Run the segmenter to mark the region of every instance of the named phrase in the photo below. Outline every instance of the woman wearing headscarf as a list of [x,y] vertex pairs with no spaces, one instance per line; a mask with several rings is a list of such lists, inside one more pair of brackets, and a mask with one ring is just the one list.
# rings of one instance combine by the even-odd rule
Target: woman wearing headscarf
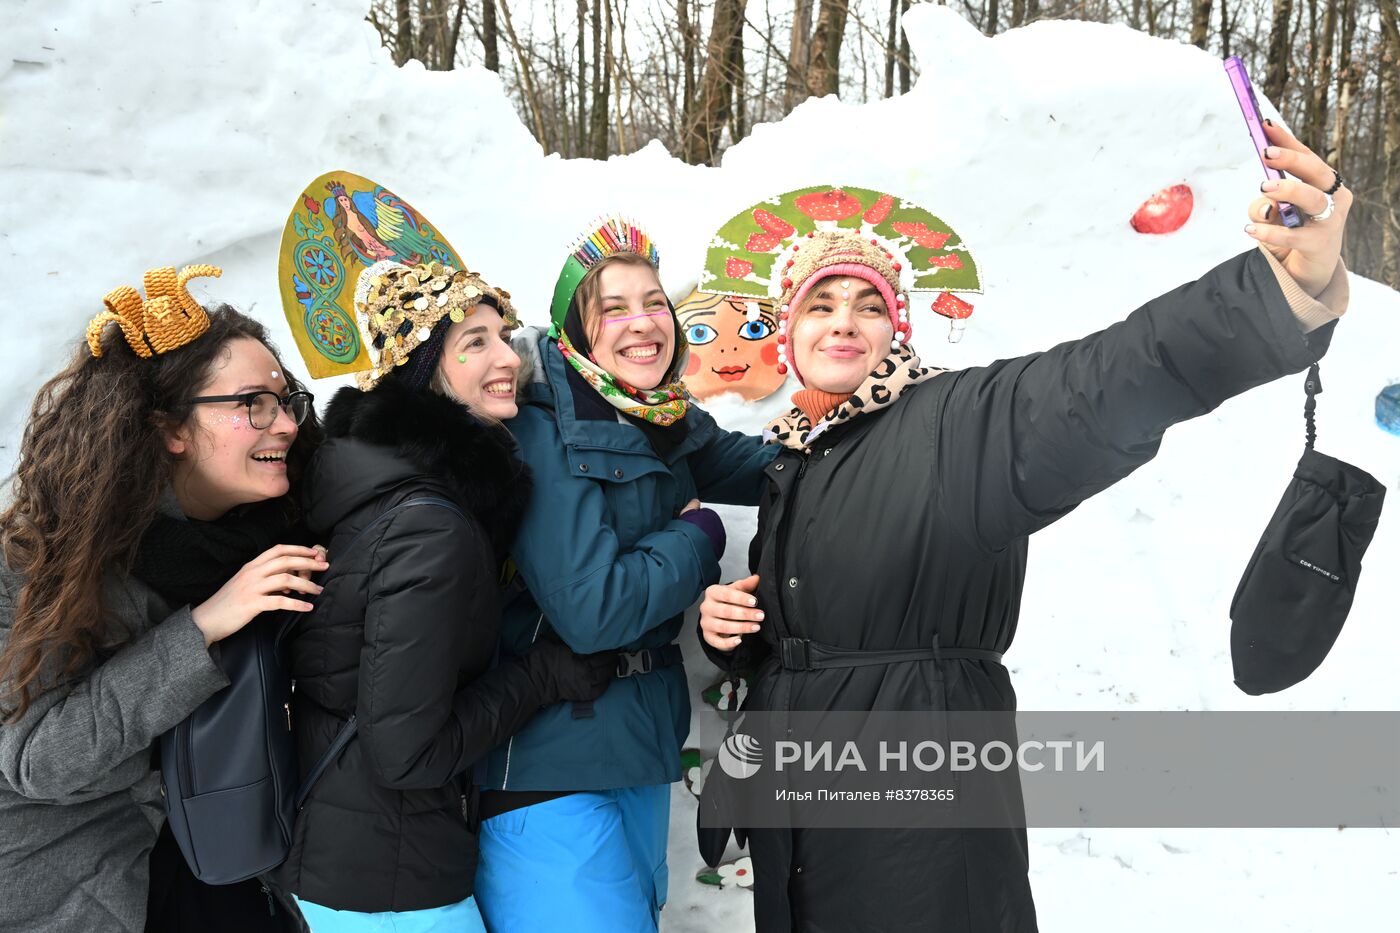
[[[1153,458],[1165,430],[1259,384],[1305,369],[1324,354],[1349,293],[1339,253],[1351,195],[1334,171],[1280,127],[1270,126],[1269,164],[1293,175],[1250,205],[1247,231],[1262,245],[1155,299],[1100,333],[1038,353],[954,372],[926,367],[912,350],[897,255],[865,234],[830,231],[802,240],[780,285],[786,360],[804,387],[765,434],[782,452],[772,466],[751,556],[752,577],[707,590],[699,623],[707,654],[726,670],[758,669],[747,710],[940,710],[1013,712],[1016,697],[1002,657],[1015,635],[1030,536]],[[874,829],[768,828],[751,830],[757,927],[762,933],[913,930],[1025,933],[1036,929],[1024,829]],[[1290,201],[1312,217],[1302,229],[1277,224],[1277,201]],[[1019,789],[1007,808],[1020,809]]]
[[505,657],[522,656],[540,641],[556,636],[578,652],[622,649],[615,680],[595,702],[552,705],[492,755],[482,806],[482,848],[477,890],[482,912],[494,933],[548,929],[566,917],[568,930],[616,933],[654,930],[666,896],[670,785],[681,778],[680,750],[689,728],[689,696],[676,638],[684,612],[717,577],[726,536],[718,516],[700,502],[756,504],[764,482],[762,469],[775,455],[756,438],[724,431],[688,397],[678,378],[685,367],[685,343],[658,276],[659,255],[644,232],[629,222],[611,219],[580,241],[567,259],[555,289],[550,334],[516,341],[533,362],[533,378],[523,387],[521,413],[508,424],[535,476],[536,487],[511,554],[518,576],[502,625]]

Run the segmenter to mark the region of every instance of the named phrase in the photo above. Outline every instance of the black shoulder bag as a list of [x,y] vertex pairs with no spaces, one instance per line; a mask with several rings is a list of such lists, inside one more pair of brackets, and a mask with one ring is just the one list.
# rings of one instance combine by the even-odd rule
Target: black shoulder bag
[[[230,683],[195,709],[184,721],[161,737],[162,794],[171,831],[194,876],[208,884],[229,884],[252,878],[281,864],[290,850],[295,818],[316,781],[352,740],[358,727],[354,715],[343,725],[330,746],[301,781],[291,718],[292,678],[284,647],[306,613],[285,612],[278,620],[256,620],[220,643],[219,663]],[[402,509],[425,505],[439,506],[465,517],[458,505],[443,498],[419,497],[401,503],[378,515],[336,555],[343,558],[371,529]]]

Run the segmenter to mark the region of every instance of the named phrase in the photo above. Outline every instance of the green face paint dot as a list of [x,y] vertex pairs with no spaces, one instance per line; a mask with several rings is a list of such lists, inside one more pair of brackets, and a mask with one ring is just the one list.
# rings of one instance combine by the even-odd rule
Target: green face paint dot
[[458,354],[457,361],[464,365],[467,360],[465,354]]

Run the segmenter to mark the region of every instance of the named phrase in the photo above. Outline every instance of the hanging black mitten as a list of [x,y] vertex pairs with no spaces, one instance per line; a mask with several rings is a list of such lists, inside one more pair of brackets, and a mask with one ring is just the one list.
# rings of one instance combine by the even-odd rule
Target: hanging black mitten
[[1315,397],[1321,390],[1318,365],[1314,364],[1307,375],[1305,408],[1306,446],[1299,464],[1243,575],[1231,605],[1231,650],[1236,685],[1251,696],[1280,691],[1305,679],[1326,657],[1343,626],[1354,597],[1363,556],[1376,530],[1386,489],[1364,470],[1313,450],[1316,433],[1314,422]]

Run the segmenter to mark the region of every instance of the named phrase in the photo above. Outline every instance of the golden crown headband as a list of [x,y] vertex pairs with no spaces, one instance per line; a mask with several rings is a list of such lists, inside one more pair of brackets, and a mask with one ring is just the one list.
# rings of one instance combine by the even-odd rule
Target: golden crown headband
[[223,269],[209,264],[187,265],[177,273],[173,267],[151,269],[144,274],[145,298],[133,287],[123,285],[109,292],[103,300],[108,310],[100,313],[89,323],[86,334],[88,345],[93,356],[99,358],[103,355],[101,340],[107,324],[116,323],[133,352],[144,358],[166,353],[196,339],[209,328],[207,312],[186,290],[188,280],[200,277],[220,277]]

